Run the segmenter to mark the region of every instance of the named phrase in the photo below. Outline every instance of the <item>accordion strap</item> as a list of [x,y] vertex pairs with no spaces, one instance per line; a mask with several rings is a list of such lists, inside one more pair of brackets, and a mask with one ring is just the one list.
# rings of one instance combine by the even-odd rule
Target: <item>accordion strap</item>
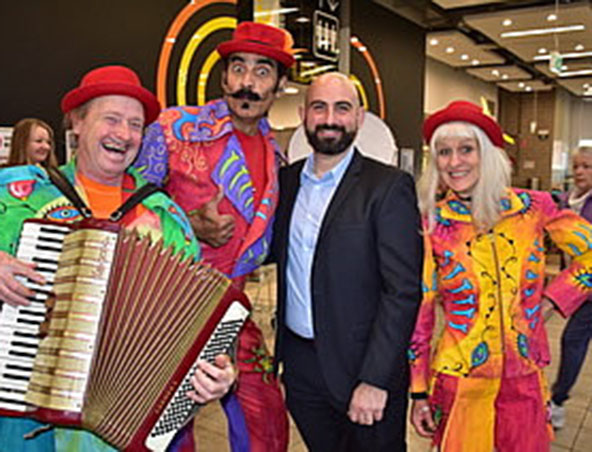
[[[50,180],[68,199],[85,218],[91,218],[93,215],[91,210],[82,199],[68,179],[56,168],[48,166],[47,170]],[[164,192],[161,188],[152,183],[148,183],[139,189],[123,203],[120,207],[110,214],[109,220],[113,222],[117,222],[131,210],[146,198],[158,191]]]

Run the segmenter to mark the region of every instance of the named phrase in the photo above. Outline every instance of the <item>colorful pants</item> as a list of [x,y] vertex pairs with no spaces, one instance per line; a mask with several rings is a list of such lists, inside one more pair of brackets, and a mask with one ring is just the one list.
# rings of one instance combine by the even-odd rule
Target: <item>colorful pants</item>
[[494,449],[499,452],[548,452],[552,435],[547,408],[548,396],[542,372],[536,372],[522,377],[496,379],[474,378],[462,378],[439,374],[436,379],[430,402],[431,408],[438,426],[433,442],[443,452],[492,452]]

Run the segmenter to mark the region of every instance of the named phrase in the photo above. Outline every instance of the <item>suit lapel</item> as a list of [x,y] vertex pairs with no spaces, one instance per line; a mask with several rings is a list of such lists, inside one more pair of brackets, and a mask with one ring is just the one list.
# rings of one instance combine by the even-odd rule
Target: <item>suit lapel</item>
[[289,229],[295,201],[297,196],[300,185],[300,175],[304,165],[304,160],[286,169],[286,174],[282,181],[283,182],[280,188],[280,210],[277,217],[282,220],[282,223],[277,225],[276,231],[280,231],[282,238],[281,244],[283,253],[287,253],[287,249],[289,238]]
[[328,229],[330,225],[339,211],[341,206],[346,199],[351,189],[358,183],[363,164],[363,160],[357,149],[354,149],[354,154],[352,160],[343,177],[329,205],[321,226],[321,229],[319,235],[319,241],[320,241]]

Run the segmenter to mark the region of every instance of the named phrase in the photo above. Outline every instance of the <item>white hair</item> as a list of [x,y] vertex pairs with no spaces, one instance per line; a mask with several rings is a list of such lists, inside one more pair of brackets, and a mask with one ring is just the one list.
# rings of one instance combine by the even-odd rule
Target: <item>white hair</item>
[[436,148],[436,142],[443,138],[471,138],[477,141],[480,160],[480,176],[472,192],[471,209],[473,222],[478,230],[487,230],[494,226],[499,220],[501,213],[501,199],[505,194],[510,185],[511,173],[511,166],[505,151],[493,144],[485,132],[480,128],[470,123],[459,121],[442,124],[433,133],[429,144],[430,152],[427,166],[418,182],[419,207],[423,215],[427,216],[429,231],[432,231],[435,224],[435,210],[439,189],[448,189],[440,177],[436,162],[437,153]]

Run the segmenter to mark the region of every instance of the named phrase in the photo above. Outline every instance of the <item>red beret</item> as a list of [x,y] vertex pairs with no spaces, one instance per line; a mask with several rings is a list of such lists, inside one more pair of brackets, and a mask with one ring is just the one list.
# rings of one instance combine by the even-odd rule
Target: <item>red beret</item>
[[253,53],[269,57],[277,61],[286,67],[290,67],[294,63],[293,50],[293,39],[289,32],[279,28],[261,23],[251,22],[243,22],[238,25],[233,34],[232,40],[224,42],[217,46],[217,50],[222,57],[225,58],[232,53],[241,52]]
[[114,65],[96,68],[87,73],[82,79],[78,87],[70,91],[62,98],[61,105],[62,112],[66,113],[94,98],[109,95],[122,95],[131,97],[137,99],[143,106],[146,124],[152,123],[158,116],[161,110],[160,105],[156,97],[148,90],[141,86],[141,82],[137,74],[132,70],[126,67]]
[[429,116],[424,122],[423,129],[423,134],[427,143],[429,143],[434,132],[439,126],[446,123],[459,121],[470,123],[480,128],[490,139],[494,145],[503,148],[504,144],[503,133],[501,128],[494,118],[483,113],[482,109],[473,103],[465,101],[454,101],[445,108],[438,111]]

